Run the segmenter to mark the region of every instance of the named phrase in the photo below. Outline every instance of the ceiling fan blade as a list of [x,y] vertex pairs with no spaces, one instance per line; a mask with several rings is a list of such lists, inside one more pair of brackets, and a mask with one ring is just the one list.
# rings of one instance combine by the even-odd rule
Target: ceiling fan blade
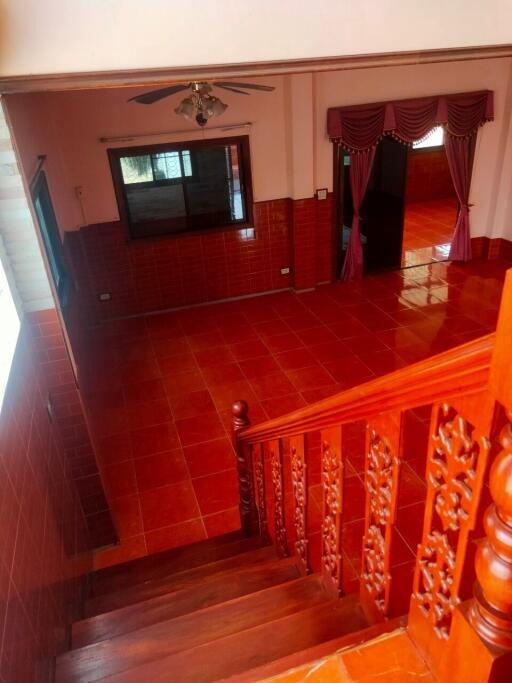
[[229,82],[214,82],[214,85],[221,87],[226,87],[242,88],[258,90],[265,91],[271,91],[275,90],[275,87],[271,86],[255,84],[234,82],[227,81]]
[[234,92],[240,94],[246,95],[250,95],[250,93],[245,92],[241,90],[225,85],[221,85],[217,83],[213,83],[214,86]]
[[190,87],[190,83],[185,85],[181,84],[148,92],[141,95],[135,96],[129,99],[128,101],[135,101],[139,103],[146,104],[151,104],[159,100],[176,93],[181,91],[186,90]]

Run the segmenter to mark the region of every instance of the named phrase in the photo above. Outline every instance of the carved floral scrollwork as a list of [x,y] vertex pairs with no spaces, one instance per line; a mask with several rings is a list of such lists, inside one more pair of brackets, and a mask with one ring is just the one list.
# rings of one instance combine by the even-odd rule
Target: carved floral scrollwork
[[380,614],[386,614],[389,601],[391,578],[389,569],[390,563],[392,526],[395,513],[398,482],[399,460],[393,456],[387,443],[376,430],[370,430],[366,463],[365,480],[367,502],[366,509],[365,533],[363,541],[363,566],[362,579],[367,592]]
[[303,453],[299,453],[293,445],[290,449],[291,467],[292,484],[294,499],[294,524],[296,537],[295,546],[297,554],[306,570],[307,570],[307,549],[308,541],[306,535],[306,466],[304,460]]
[[259,523],[260,535],[265,538],[268,534],[266,511],[265,488],[264,463],[264,457],[261,448],[258,456],[253,455],[254,461],[254,473],[256,486],[257,500],[257,506]]
[[469,533],[474,523],[485,466],[490,446],[488,439],[475,440],[472,435],[473,429],[466,420],[446,403],[438,407],[427,465],[427,511],[422,542],[418,549],[414,591],[414,597],[421,611],[431,623],[434,631],[439,638],[445,639],[449,636],[453,611],[459,601],[458,593]]
[[380,527],[372,523],[365,535],[363,544],[364,564],[365,570],[362,575],[365,586],[370,596],[374,601],[378,611],[384,613],[386,606],[386,591],[390,583],[391,578],[387,568],[385,545],[385,539]]
[[279,553],[283,556],[288,555],[286,531],[284,516],[284,503],[282,477],[282,469],[281,456],[277,442],[271,449],[271,472],[274,497],[274,516],[276,543]]
[[322,481],[324,504],[324,518],[322,526],[322,567],[324,573],[332,583],[337,591],[341,584],[341,573],[340,566],[341,556],[339,552],[339,516],[341,512],[341,469],[340,456],[328,440],[322,439]]

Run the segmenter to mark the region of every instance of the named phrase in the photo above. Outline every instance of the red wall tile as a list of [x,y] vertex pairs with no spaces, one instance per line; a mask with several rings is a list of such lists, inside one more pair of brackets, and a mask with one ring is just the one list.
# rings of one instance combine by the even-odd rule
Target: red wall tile
[[[87,524],[73,480],[76,463],[70,458],[61,438],[58,419],[51,423],[47,411],[48,376],[44,351],[53,345],[40,343],[42,339],[51,339],[60,329],[45,314],[40,317],[40,325],[25,320],[22,327],[0,416],[0,442],[2,446],[2,457],[0,461],[0,589],[2,597],[0,611],[0,631],[3,635],[0,662],[0,680],[5,681],[33,681],[48,675],[46,665],[51,657],[64,648],[69,609],[76,614],[85,587],[84,577],[91,567]],[[73,418],[77,413],[77,404],[63,391],[55,403],[55,415]]]
[[[281,199],[254,204],[254,229],[232,230],[155,239],[129,240],[124,226],[119,222],[87,226],[77,233],[66,233],[65,243],[73,274],[79,285],[80,305],[83,321],[95,321],[257,293],[293,286],[300,290],[331,279],[332,257],[332,194],[326,201]],[[100,302],[97,296],[102,292],[110,292],[111,301]],[[290,274],[282,275],[280,270],[290,267]]]

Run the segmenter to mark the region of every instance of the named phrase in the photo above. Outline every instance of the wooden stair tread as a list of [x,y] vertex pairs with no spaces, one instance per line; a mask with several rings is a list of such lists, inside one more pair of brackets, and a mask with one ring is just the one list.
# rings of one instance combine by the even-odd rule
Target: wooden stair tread
[[223,683],[255,683],[309,663],[326,657],[337,652],[353,648],[387,633],[404,629],[407,624],[407,616],[403,616],[381,622],[339,637],[299,651],[292,654],[239,674],[222,679]]
[[[55,683],[77,683],[81,681],[96,681],[108,675],[115,674],[185,650],[191,650],[208,642],[217,641],[238,632],[274,622],[309,607],[327,604],[333,610],[332,601],[324,589],[318,576],[314,575],[301,578],[172,619],[162,622],[66,653],[57,658]],[[339,612],[347,615],[347,608]]]
[[245,537],[238,531],[216,537],[133,560],[94,572],[91,578],[91,596],[97,596],[115,591],[140,583],[187,570],[223,559],[261,547],[266,544],[258,537]]
[[87,618],[161,595],[191,587],[213,575],[239,568],[276,559],[277,555],[274,547],[267,545],[257,549],[242,553],[188,570],[149,580],[144,583],[137,583],[130,587],[112,593],[89,598],[84,604],[84,616]]
[[153,598],[87,619],[75,622],[72,627],[72,640],[73,648],[81,647],[139,629],[161,621],[167,620],[246,595],[298,578],[300,574],[293,557],[282,560],[274,559],[268,562],[241,567],[213,576],[199,585],[158,596]]
[[[367,624],[358,605],[356,596],[348,596],[339,600],[332,600],[259,625],[166,657],[98,679],[105,683],[139,683],[144,680],[153,683],[210,683],[254,668],[302,649],[309,648],[324,641],[333,639],[346,633],[364,628]],[[64,679],[57,679],[57,683],[64,683]],[[65,683],[73,683],[74,679],[68,679]]]

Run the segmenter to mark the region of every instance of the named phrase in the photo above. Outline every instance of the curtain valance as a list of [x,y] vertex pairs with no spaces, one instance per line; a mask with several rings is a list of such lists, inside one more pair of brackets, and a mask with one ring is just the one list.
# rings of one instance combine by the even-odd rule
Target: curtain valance
[[454,137],[468,137],[475,133],[479,126],[493,119],[493,91],[481,91],[469,93],[463,93],[345,107],[329,108],[327,114],[327,131],[331,141],[339,143],[350,152],[361,152],[376,146],[380,139],[385,135],[389,135],[406,144],[422,139],[433,128],[442,124],[446,133]]

